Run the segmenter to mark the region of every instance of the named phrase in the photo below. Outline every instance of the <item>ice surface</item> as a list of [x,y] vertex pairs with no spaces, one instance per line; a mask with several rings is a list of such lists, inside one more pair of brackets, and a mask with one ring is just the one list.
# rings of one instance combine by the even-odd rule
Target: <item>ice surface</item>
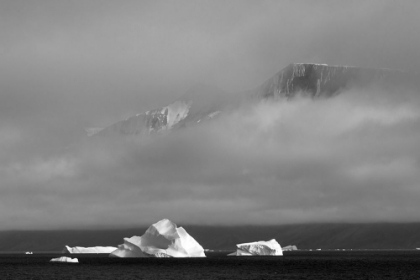
[[141,237],[139,236],[134,236],[130,238],[124,238],[124,243],[118,246],[118,248],[114,251],[110,253],[110,257],[130,258],[147,257],[149,257],[148,256],[144,254],[140,248],[141,242]]
[[124,244],[119,245],[117,250],[111,253],[110,257],[179,257],[205,257],[204,250],[202,246],[181,227],[177,228],[176,224],[167,219],[164,219],[150,226],[142,236],[134,236],[130,238],[124,238]]
[[63,256],[62,257],[56,258],[51,259],[50,262],[69,263],[78,263],[78,259],[76,258],[71,258]]
[[117,249],[116,247],[108,246],[102,247],[104,246],[88,247],[80,247],[78,246],[74,247],[70,247],[66,245],[62,251],[62,253],[79,254],[84,254],[93,253],[91,254],[97,253],[95,254],[104,253],[110,253],[116,250]]
[[230,256],[251,256],[254,255],[250,253],[242,250],[241,249],[237,249],[236,251],[230,254],[227,255]]
[[293,245],[289,245],[284,247],[281,249],[284,251],[293,251],[297,250],[297,246]]
[[283,255],[283,251],[279,243],[274,239],[267,241],[260,241],[248,243],[237,244],[237,250],[234,252],[228,255],[229,256],[281,256]]

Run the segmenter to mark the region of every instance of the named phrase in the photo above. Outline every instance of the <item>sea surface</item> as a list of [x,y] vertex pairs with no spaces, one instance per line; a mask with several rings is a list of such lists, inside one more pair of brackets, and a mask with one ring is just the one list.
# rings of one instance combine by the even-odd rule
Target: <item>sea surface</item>
[[398,250],[380,251],[305,251],[285,252],[284,257],[226,257],[225,252],[207,253],[208,258],[185,258],[181,259],[167,258],[150,258],[124,259],[110,258],[106,255],[70,255],[79,259],[79,264],[65,264],[48,262],[52,258],[64,256],[60,253],[36,253],[32,255],[4,253],[0,255],[0,279],[420,279],[420,251],[412,250],[408,251]]

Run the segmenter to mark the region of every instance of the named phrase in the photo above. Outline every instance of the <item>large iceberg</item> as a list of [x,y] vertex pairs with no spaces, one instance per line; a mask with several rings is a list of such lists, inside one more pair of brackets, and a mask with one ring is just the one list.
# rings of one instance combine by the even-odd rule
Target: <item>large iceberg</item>
[[248,243],[237,244],[237,250],[234,252],[228,255],[229,256],[281,256],[283,255],[283,251],[279,243],[274,239],[267,241],[260,241]]
[[71,258],[63,256],[62,257],[56,258],[51,259],[50,262],[67,263],[78,263],[78,259],[76,258]]
[[110,257],[132,258],[136,257],[205,257],[204,250],[202,246],[181,227],[177,228],[176,224],[167,219],[164,219],[150,226],[142,236],[134,236],[130,238],[124,238],[124,243],[118,246],[117,250],[111,252]]
[[80,247],[78,246],[74,247],[70,247],[66,245],[62,251],[62,253],[77,254],[87,254],[91,253],[93,254],[106,253],[110,253],[116,250],[117,249],[116,247],[108,246],[102,247],[104,246],[88,247]]

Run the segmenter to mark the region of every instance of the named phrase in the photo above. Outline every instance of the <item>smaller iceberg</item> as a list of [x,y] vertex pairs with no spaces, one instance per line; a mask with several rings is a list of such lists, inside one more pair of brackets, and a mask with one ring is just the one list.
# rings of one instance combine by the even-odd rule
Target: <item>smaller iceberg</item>
[[274,239],[267,241],[260,241],[248,243],[237,244],[237,249],[234,253],[228,254],[228,256],[281,256],[283,255],[283,251],[279,243]]
[[99,254],[104,253],[108,254],[116,250],[117,249],[116,247],[108,246],[84,247],[80,247],[78,246],[74,247],[70,247],[66,245],[62,251],[62,253],[73,254]]
[[25,254],[33,254],[33,252],[27,251],[29,252],[25,252]]
[[142,236],[134,236],[130,238],[124,238],[124,243],[118,246],[118,249],[110,253],[110,257],[130,258],[149,257],[206,257],[202,246],[181,227],[177,227],[176,224],[167,219],[164,219],[150,226]]
[[293,245],[289,245],[281,248],[283,249],[281,250],[286,251],[294,251],[298,250],[297,247],[298,246]]
[[78,259],[76,258],[71,258],[63,256],[62,257],[56,258],[51,259],[50,262],[67,263],[78,263]]

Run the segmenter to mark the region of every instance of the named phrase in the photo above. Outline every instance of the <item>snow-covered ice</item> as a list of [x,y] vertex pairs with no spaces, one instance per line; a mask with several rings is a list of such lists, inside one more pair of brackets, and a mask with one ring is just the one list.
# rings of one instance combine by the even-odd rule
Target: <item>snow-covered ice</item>
[[267,241],[260,241],[247,243],[237,244],[237,250],[234,252],[228,255],[229,256],[282,256],[283,252],[281,247],[279,243],[274,239]]
[[79,254],[87,254],[91,253],[93,254],[106,253],[110,253],[116,250],[117,249],[116,247],[108,246],[85,247],[80,247],[78,246],[74,247],[70,247],[66,245],[62,251],[62,253]]
[[63,256],[62,257],[56,258],[51,259],[50,262],[69,263],[78,263],[78,259],[76,258],[71,258]]
[[124,238],[124,243],[118,246],[118,249],[111,253],[109,257],[119,257],[123,258],[132,257],[205,257],[204,250],[202,246],[181,227],[176,228],[176,224],[167,219],[164,219],[150,226],[142,236],[134,236],[130,238]]

